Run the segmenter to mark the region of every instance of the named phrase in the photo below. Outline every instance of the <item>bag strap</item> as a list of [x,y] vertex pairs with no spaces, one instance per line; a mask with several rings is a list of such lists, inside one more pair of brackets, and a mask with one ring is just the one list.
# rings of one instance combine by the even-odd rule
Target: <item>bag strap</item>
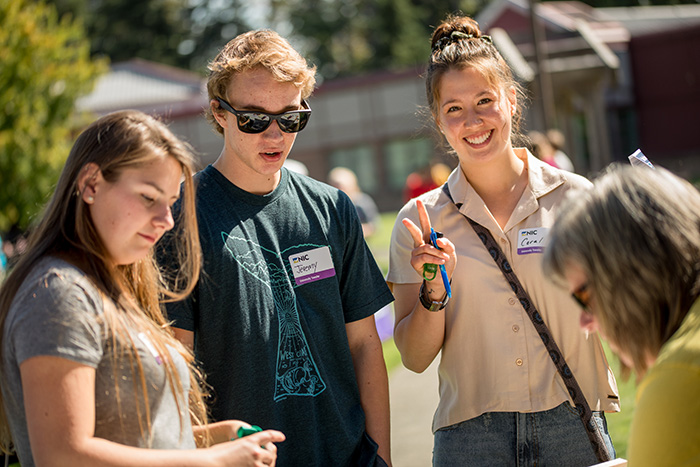
[[[604,462],[611,459],[602,436],[592,417],[592,412],[578,383],[569,367],[565,361],[564,357],[542,317],[512,269],[505,255],[488,229],[484,227],[467,216],[460,212],[469,223],[495,262],[526,312],[543,342],[552,360],[563,380],[586,429],[587,434],[599,461]],[[443,190],[455,206],[459,209],[461,205],[454,202],[446,182],[443,186]]]

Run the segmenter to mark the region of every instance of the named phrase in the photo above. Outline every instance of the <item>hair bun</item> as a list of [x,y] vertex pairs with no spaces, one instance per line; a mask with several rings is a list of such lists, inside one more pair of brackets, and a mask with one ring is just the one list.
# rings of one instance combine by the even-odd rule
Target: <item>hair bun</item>
[[490,43],[491,41],[489,36],[482,36],[478,23],[471,18],[464,16],[449,15],[434,31],[431,41],[431,50],[441,49],[450,44],[462,40],[486,37]]

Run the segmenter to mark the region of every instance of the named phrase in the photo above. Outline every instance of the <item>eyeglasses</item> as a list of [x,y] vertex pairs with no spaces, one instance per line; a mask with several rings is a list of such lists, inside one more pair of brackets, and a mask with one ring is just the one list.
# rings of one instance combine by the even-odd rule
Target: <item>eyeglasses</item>
[[572,298],[582,307],[584,311],[588,312],[591,298],[591,294],[588,288],[588,283],[585,283],[571,293]]
[[302,100],[303,109],[284,112],[277,114],[253,111],[239,111],[235,109],[227,102],[220,98],[216,98],[221,107],[237,117],[237,123],[239,130],[245,133],[255,134],[263,132],[267,129],[273,120],[277,121],[281,131],[288,133],[295,133],[304,129],[310,117],[311,110],[306,100]]

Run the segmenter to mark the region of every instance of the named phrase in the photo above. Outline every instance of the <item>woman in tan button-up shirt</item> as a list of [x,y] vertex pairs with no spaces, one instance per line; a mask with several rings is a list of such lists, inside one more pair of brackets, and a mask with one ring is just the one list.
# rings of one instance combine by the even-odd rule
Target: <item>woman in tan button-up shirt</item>
[[[541,261],[548,233],[563,198],[570,189],[591,186],[583,177],[551,167],[532,156],[527,150],[512,147],[511,137],[518,134],[520,91],[508,67],[488,37],[482,35],[475,21],[465,17],[451,17],[436,28],[432,40],[432,51],[427,76],[428,102],[438,128],[460,161],[447,183],[452,200],[442,187],[409,202],[400,212],[393,232],[388,279],[396,298],[395,341],[406,367],[420,373],[441,353],[439,372],[440,402],[432,424],[435,435],[433,465],[592,465],[598,460],[567,390],[526,312],[464,216],[470,217],[491,232],[549,328],[586,397],[610,455],[615,456],[602,411],[619,411],[617,388],[597,334],[586,335],[579,330],[576,304],[563,288],[553,285],[542,273]],[[422,281],[423,265],[429,263],[443,265],[452,282],[452,296],[449,300],[439,271],[433,281]],[[437,241],[441,251],[429,245],[430,225],[445,235]]]

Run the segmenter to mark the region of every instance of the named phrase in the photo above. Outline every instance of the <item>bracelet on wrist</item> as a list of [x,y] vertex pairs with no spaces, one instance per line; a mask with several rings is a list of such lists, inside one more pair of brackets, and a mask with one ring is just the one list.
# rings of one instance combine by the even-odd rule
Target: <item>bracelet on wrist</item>
[[435,312],[444,309],[448,302],[449,302],[449,298],[446,291],[441,301],[436,301],[431,299],[428,295],[425,289],[426,281],[424,280],[421,285],[419,296],[420,301],[422,306],[428,311]]

